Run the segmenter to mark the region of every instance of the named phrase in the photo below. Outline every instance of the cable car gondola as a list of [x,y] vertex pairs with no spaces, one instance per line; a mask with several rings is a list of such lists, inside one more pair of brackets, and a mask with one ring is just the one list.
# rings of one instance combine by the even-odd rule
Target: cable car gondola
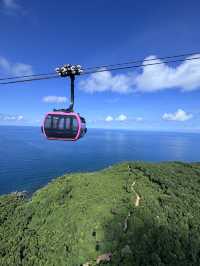
[[80,67],[78,66],[75,67],[68,65],[62,68],[57,70],[61,76],[69,76],[71,81],[71,101],[70,105],[68,109],[62,109],[58,110],[54,109],[52,112],[48,112],[45,116],[43,123],[41,127],[43,133],[47,139],[52,140],[56,140],[75,141],[79,139],[84,136],[87,131],[85,118],[81,117],[79,113],[74,112],[73,108],[74,104],[74,85],[75,75],[80,73]]

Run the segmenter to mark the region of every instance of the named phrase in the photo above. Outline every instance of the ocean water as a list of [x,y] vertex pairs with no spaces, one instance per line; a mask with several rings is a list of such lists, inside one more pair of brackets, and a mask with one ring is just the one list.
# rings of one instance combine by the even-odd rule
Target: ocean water
[[107,167],[115,163],[130,160],[139,160],[155,162],[162,161],[200,161],[200,134],[155,132],[143,132],[123,130],[113,130],[89,129],[87,135],[82,139],[77,142],[47,141],[41,133],[40,128],[28,127],[14,127],[0,126],[0,194],[10,193],[9,192],[26,190],[30,193],[43,186],[55,177],[65,173],[81,171],[93,171]]

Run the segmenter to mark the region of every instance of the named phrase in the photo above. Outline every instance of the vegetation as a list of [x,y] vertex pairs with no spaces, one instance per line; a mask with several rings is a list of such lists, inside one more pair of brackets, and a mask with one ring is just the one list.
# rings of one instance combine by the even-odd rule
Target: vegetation
[[53,181],[48,185],[34,193],[30,199],[18,193],[8,195],[0,197],[0,265],[5,266],[35,265],[39,266],[50,265],[68,266],[93,265],[112,265],[116,266],[143,265],[156,265],[160,266],[169,265],[200,265],[200,163],[189,164],[177,162],[153,164],[138,162],[131,162],[117,165],[98,172],[73,174],[63,176]]

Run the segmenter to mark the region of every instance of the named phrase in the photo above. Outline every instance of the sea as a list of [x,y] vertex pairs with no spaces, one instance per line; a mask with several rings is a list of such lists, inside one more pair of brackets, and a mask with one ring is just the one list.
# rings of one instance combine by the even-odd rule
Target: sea
[[123,130],[95,129],[89,129],[85,137],[76,142],[53,141],[49,141],[44,138],[40,129],[36,127],[0,126],[0,195],[18,191],[26,191],[32,193],[45,185],[53,179],[66,173],[94,171],[108,167],[115,163],[134,160],[141,161],[155,162],[166,161],[175,161],[196,162],[200,161],[200,134],[194,133],[152,132],[143,131]]

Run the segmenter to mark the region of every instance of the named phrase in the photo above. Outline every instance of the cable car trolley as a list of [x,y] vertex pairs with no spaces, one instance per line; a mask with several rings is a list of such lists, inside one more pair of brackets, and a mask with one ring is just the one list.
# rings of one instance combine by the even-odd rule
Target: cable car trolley
[[58,110],[54,109],[53,111],[46,113],[43,123],[41,127],[43,133],[48,140],[56,140],[75,141],[79,139],[84,136],[87,131],[85,118],[81,117],[79,113],[74,112],[74,86],[75,76],[81,74],[82,70],[80,65],[65,65],[62,67],[55,70],[61,77],[69,77],[71,84],[71,89],[70,106],[66,109],[60,109]]

